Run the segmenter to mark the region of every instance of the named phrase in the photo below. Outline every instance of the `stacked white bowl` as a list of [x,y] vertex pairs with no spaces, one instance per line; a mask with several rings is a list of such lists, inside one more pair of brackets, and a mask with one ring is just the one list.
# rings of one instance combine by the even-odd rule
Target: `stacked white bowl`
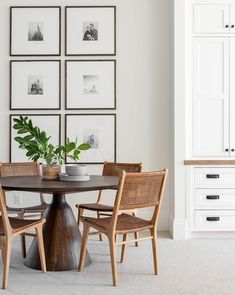
[[87,167],[84,165],[79,164],[75,165],[66,165],[65,168],[66,174],[70,176],[82,176],[86,175],[87,171]]

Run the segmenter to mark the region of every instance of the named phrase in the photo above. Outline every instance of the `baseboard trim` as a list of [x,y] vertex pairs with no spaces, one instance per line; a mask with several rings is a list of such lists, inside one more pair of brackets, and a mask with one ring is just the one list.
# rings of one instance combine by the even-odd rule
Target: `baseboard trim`
[[188,227],[187,220],[185,219],[174,219],[173,224],[173,239],[178,240],[184,240],[188,239],[188,230],[187,232]]

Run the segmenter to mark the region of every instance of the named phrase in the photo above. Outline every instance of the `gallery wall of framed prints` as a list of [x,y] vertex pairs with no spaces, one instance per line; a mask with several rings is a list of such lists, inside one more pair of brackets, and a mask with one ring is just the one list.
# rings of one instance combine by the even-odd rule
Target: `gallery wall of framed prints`
[[[10,39],[9,52],[11,59],[9,63],[10,70],[9,93],[10,125],[9,148],[9,160],[12,162],[27,161],[23,151],[19,150],[18,146],[14,139],[16,134],[13,128],[13,119],[21,115],[30,117],[35,125],[44,130],[52,137],[53,144],[57,145],[66,140],[66,136],[72,139],[77,138],[79,143],[90,143],[91,149],[85,153],[78,162],[89,164],[101,164],[105,161],[116,161],[116,107],[117,103],[116,74],[116,18],[116,6],[100,6],[10,6]],[[62,25],[65,29],[65,35],[61,37]],[[64,91],[60,90],[64,84]],[[63,39],[66,44],[61,44]]]

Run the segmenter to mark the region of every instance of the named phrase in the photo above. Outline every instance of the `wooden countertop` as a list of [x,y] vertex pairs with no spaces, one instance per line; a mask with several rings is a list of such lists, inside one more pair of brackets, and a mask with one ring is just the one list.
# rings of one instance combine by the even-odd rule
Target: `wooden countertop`
[[184,160],[184,165],[235,165],[235,160]]

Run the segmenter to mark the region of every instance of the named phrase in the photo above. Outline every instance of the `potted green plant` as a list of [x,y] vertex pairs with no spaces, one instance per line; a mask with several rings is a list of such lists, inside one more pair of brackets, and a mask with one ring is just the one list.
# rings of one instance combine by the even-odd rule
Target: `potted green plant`
[[54,146],[50,141],[51,136],[48,136],[45,131],[43,131],[38,127],[33,125],[32,120],[26,116],[26,117],[21,116],[18,118],[14,118],[14,123],[13,128],[17,131],[17,135],[14,139],[19,143],[19,148],[26,150],[26,156],[31,160],[36,161],[40,160],[43,162],[42,169],[43,178],[48,180],[49,179],[56,179],[61,171],[61,165],[65,160],[65,158],[69,158],[75,161],[79,160],[79,156],[81,152],[89,149],[92,147],[86,143],[78,144],[76,139],[75,141],[71,141],[67,137],[65,145],[58,145]]

